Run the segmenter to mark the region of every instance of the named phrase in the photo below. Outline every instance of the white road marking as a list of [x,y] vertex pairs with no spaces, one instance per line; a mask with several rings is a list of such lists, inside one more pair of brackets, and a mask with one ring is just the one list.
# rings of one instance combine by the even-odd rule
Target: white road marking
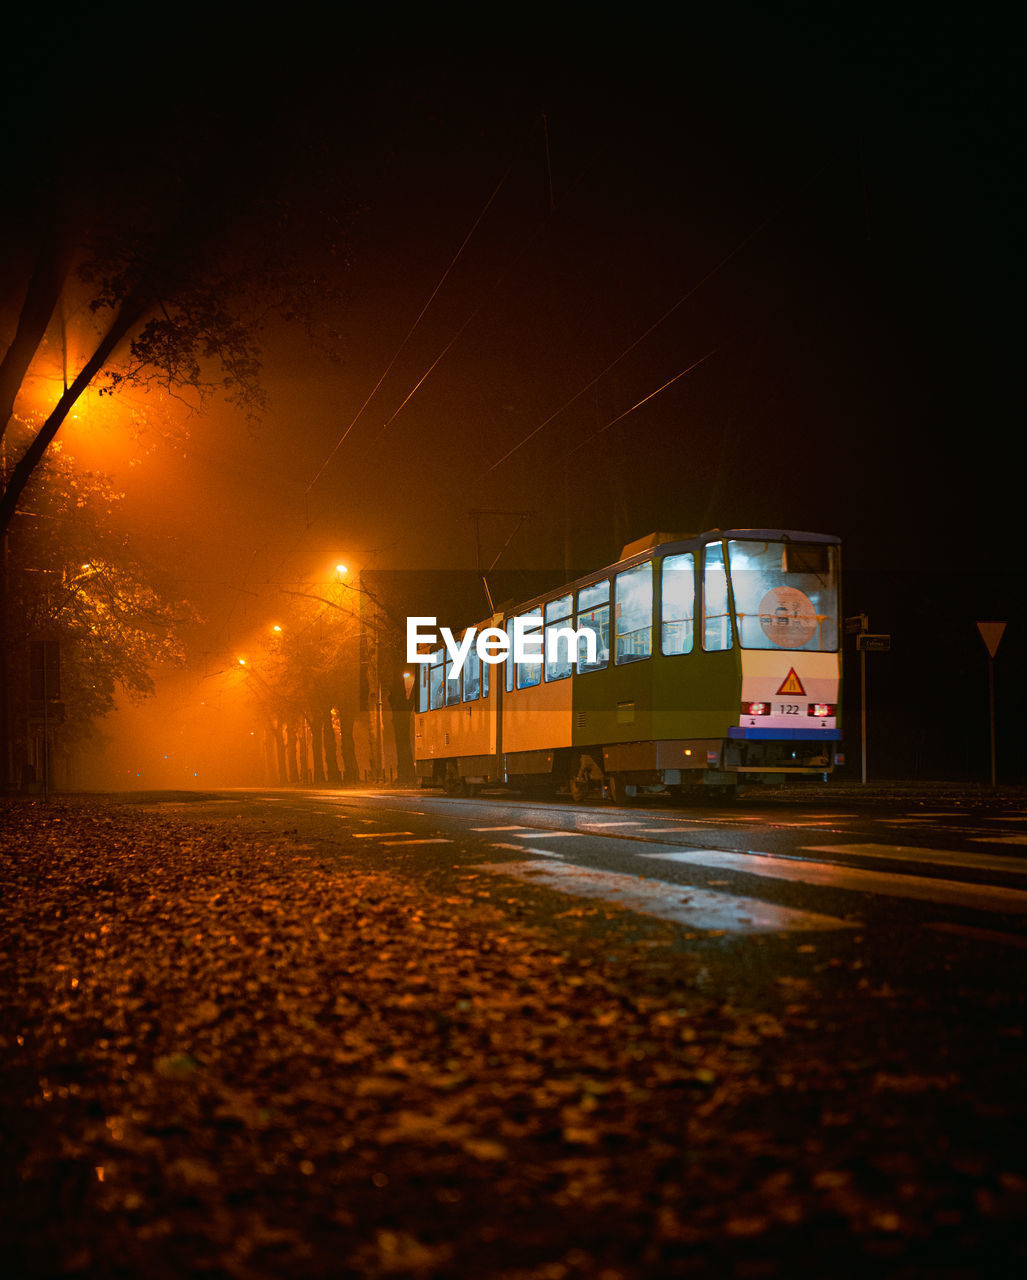
[[637,826],[642,825],[642,821],[629,821],[619,820],[608,822],[597,822],[593,821],[588,824],[590,828],[607,828],[629,826]]
[[525,861],[495,864],[479,864],[476,869],[546,886],[571,895],[590,898],[696,929],[740,934],[834,930],[861,927],[853,922],[830,916],[783,907],[749,898],[634,876],[594,870],[559,862]]
[[1027,874],[1027,860],[1017,857],[1005,857],[994,854],[871,843],[865,844],[864,843],[809,845],[802,848],[812,851],[864,857],[956,866],[968,869],[975,869],[1018,872]]
[[585,833],[574,831],[570,831],[550,830],[542,828],[535,828],[526,831],[514,833],[514,838],[581,838]]
[[[1002,836],[975,836],[970,838],[975,842],[988,843],[1010,844],[1017,845],[1027,845],[1027,835],[1013,834]],[[1027,869],[1027,863],[1022,865]]]
[[516,825],[503,825],[497,826],[475,827],[469,829],[473,832],[494,832],[531,831],[531,828],[527,828],[522,824]]
[[408,831],[395,831],[391,832],[381,832],[353,833],[353,838],[362,839],[379,839],[397,836],[409,836],[414,834]]
[[794,881],[831,888],[972,907],[979,909],[1014,914],[1027,914],[1027,891],[901,874],[880,873],[836,864],[777,858],[764,855],[731,853],[718,850],[683,850],[640,854],[647,858],[668,860],[715,869],[737,870],[761,877]]
[[420,838],[396,840],[387,840],[383,841],[383,845],[390,847],[401,845],[407,846],[414,845],[434,845],[453,842],[450,838]]

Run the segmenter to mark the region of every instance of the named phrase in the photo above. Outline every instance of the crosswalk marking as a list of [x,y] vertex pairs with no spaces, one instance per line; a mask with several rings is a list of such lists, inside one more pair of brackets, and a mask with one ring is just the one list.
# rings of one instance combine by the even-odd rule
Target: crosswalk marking
[[523,824],[507,825],[476,827],[471,827],[470,830],[477,833],[484,832],[516,832],[530,831],[531,829],[523,826]]
[[[1010,834],[1002,836],[993,835],[991,836],[974,836],[970,838],[976,843],[996,843],[1018,845],[1027,845],[1027,834],[1023,835],[1019,834]],[[1023,864],[1027,870],[1027,864]]]
[[564,862],[523,861],[494,864],[478,864],[476,870],[512,877],[580,897],[590,898],[696,929],[741,934],[839,930],[861,927],[854,922],[831,916],[775,905],[755,899],[641,877],[584,868]]
[[811,851],[874,858],[958,866],[962,868],[1019,872],[1027,875],[1027,860],[1011,856],[1007,857],[997,854],[872,843],[853,843],[849,844],[828,844],[808,845],[802,847]]
[[353,833],[353,838],[360,839],[379,839],[397,836],[409,836],[414,834],[408,831],[395,831],[391,832],[369,832],[361,833],[357,832]]
[[736,870],[757,876],[806,883],[823,887],[972,907],[984,910],[1014,914],[1027,914],[1027,892],[1015,889],[910,875],[877,872],[830,863],[816,862],[748,853],[739,854],[716,850],[677,850],[640,854],[647,858],[672,861],[714,869]]

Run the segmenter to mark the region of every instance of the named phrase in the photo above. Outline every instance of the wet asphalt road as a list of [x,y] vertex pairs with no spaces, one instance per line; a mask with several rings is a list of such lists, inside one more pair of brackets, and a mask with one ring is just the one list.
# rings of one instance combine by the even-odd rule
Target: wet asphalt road
[[948,799],[857,801],[840,794],[793,802],[743,799],[727,806],[646,800],[619,807],[596,803],[539,802],[499,792],[465,800],[423,791],[335,791],[269,789],[217,793],[180,802],[169,794],[162,802],[201,818],[251,821],[295,831],[298,837],[345,848],[375,862],[427,874],[471,864],[515,893],[527,894],[537,911],[555,917],[568,903],[601,902],[625,909],[640,921],[663,920],[692,951],[701,946],[758,985],[777,981],[796,952],[816,952],[819,972],[850,963],[856,951],[876,981],[927,987],[942,973],[973,971],[977,983],[1013,991],[1022,986],[1027,950],[1027,802],[963,803]]

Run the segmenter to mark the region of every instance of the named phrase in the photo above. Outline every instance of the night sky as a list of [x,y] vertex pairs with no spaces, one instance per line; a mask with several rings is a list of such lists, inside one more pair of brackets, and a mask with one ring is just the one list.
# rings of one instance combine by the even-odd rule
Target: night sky
[[[11,45],[32,53],[13,73],[13,190],[5,293],[56,149],[102,155],[124,176],[151,124],[171,114],[227,153],[267,145],[268,173],[298,208],[334,197],[348,246],[326,269],[339,292],[333,362],[287,330],[270,332],[265,375],[273,407],[258,427],[219,406],[188,423],[188,443],[156,449],[130,471],[115,447],[95,458],[96,438],[76,442],[84,459],[119,473],[145,550],[174,557],[183,586],[210,619],[194,645],[208,665],[280,607],[279,587],[312,580],[341,555],[361,568],[446,570],[474,565],[473,509],[531,512],[502,561],[510,569],[586,568],[614,560],[622,544],[650,531],[772,526],[835,533],[845,540],[847,611],[869,610],[875,629],[907,629],[883,686],[895,717],[927,652],[949,699],[953,665],[975,701],[986,669],[974,618],[1007,617],[1012,625],[1000,658],[1009,688],[1023,641],[1015,438],[1022,420],[1018,320],[1023,287],[1022,125],[1013,37],[996,8],[733,6],[709,14],[697,7],[385,7],[374,20],[329,7],[291,6],[271,20],[242,9],[231,19],[172,18],[159,40],[89,16],[57,31],[29,29]],[[484,551],[491,560],[514,525],[501,516],[482,521]],[[675,377],[671,386],[617,422],[612,421]]]

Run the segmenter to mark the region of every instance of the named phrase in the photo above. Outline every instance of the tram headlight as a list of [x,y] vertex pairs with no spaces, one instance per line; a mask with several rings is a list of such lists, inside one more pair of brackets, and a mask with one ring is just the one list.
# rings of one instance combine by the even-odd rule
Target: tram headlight
[[824,718],[834,716],[836,712],[836,708],[835,704],[820,703],[812,703],[808,705],[808,715],[813,717]]

